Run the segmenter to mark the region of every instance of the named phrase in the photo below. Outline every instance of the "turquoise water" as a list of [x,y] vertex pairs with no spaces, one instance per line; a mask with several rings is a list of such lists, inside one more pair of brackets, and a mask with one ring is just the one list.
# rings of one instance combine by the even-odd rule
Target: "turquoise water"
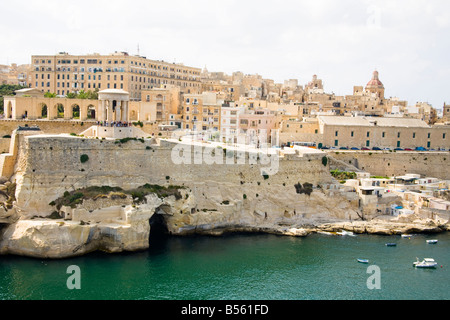
[[[280,237],[271,235],[237,235],[222,237],[206,237],[170,238],[153,245],[151,250],[124,254],[108,254],[96,253],[77,258],[52,261],[10,256],[0,256],[0,299],[9,300],[115,300],[339,300],[448,300],[450,296],[450,237],[449,233],[435,235],[416,235],[410,239],[369,235],[359,235],[355,237],[340,237],[315,234],[305,238]],[[79,265],[81,273],[81,290],[68,290],[66,283],[68,277],[67,268],[72,265]],[[373,273],[367,274],[367,268],[373,264],[380,268],[380,289],[368,290],[367,280]],[[436,270],[414,269],[412,264],[417,258],[433,257],[440,264]],[[357,258],[370,259],[369,265],[357,263]],[[438,239],[440,243],[433,245],[426,243],[425,239]],[[385,247],[388,242],[397,242],[397,247]]]

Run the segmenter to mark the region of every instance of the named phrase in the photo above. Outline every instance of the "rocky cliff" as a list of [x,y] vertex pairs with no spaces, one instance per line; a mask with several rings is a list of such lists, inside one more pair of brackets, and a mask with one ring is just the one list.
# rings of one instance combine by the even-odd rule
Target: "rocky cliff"
[[[7,210],[0,212],[0,234],[0,253],[22,255],[43,258],[62,258],[80,255],[97,250],[115,252],[142,250],[148,248],[152,228],[163,228],[173,235],[205,234],[216,235],[233,232],[263,232],[293,236],[304,236],[312,232],[331,231],[343,229],[359,232],[393,234],[413,230],[439,231],[446,230],[446,221],[432,222],[415,221],[405,222],[357,222],[361,215],[354,201],[350,201],[337,190],[333,191],[333,180],[329,173],[329,166],[320,154],[296,154],[282,156],[275,175],[264,175],[267,164],[257,163],[233,164],[175,163],[171,160],[174,144],[167,142],[157,144],[152,140],[99,140],[76,137],[42,136],[19,137],[18,156],[12,179],[15,183],[14,198],[8,198],[10,202]],[[224,157],[231,156],[229,151]]]

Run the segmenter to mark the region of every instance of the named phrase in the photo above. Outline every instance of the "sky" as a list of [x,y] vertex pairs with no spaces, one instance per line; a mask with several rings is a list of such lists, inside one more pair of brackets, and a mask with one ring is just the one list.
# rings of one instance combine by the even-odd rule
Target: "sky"
[[78,0],[73,2],[57,0],[28,0],[14,1],[0,0],[0,64],[30,64],[32,55],[51,55],[62,52],[78,55],[93,53],[107,54],[118,51],[145,56],[149,59],[167,61],[229,74],[238,71],[248,74],[257,74],[281,84],[287,79],[298,79],[300,85],[306,85],[315,73],[323,81],[325,92],[340,95],[352,94],[354,85],[365,86],[372,76],[373,71],[377,70],[384,85],[386,98],[397,97],[413,105],[418,101],[427,102],[440,110],[445,102],[450,103],[450,0],[275,0],[166,0],[162,1],[146,0]]

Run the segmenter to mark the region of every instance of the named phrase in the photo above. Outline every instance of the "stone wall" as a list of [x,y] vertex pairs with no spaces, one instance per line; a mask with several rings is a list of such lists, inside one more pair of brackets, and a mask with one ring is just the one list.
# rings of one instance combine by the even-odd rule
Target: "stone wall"
[[[53,134],[72,133],[79,134],[86,130],[91,126],[95,125],[97,123],[93,121],[61,120],[0,120],[0,137],[7,135],[11,135],[13,131],[17,129],[18,126],[38,126],[44,133],[49,134]],[[156,123],[143,123],[143,127],[135,126],[148,134],[148,136],[155,135],[159,134],[158,127]]]
[[[260,162],[256,164],[249,164],[248,153],[245,164],[209,164],[204,163],[176,164],[172,161],[172,151],[176,144],[161,140],[161,145],[151,144],[156,140],[130,141],[124,143],[114,140],[104,140],[65,136],[36,136],[23,137],[19,149],[19,154],[14,178],[17,183],[16,197],[18,207],[22,208],[23,214],[28,216],[50,214],[54,208],[47,204],[61,196],[64,192],[91,186],[107,186],[131,189],[148,183],[162,185],[184,185],[193,189],[197,188],[203,197],[207,198],[209,193],[213,194],[213,188],[218,194],[229,193],[231,198],[242,199],[247,196],[252,198],[280,189],[290,187],[295,195],[294,184],[308,182],[314,185],[331,182],[329,167],[322,164],[323,154],[288,155],[280,159],[277,174],[265,177],[261,173],[269,166]],[[84,163],[79,160],[84,153],[90,159]]]
[[350,164],[364,171],[370,172],[371,175],[380,176],[397,176],[412,173],[420,174],[427,177],[433,177],[441,179],[450,179],[450,152],[363,152],[331,152],[332,157]]

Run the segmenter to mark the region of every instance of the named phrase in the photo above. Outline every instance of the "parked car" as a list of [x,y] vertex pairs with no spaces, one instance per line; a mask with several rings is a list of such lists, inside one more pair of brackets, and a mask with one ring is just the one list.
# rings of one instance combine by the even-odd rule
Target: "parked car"
[[382,149],[378,147],[373,147],[372,150],[379,151],[383,150]]
[[410,148],[406,148],[403,150],[408,151],[414,151],[414,150]]
[[348,150],[348,147],[340,147],[340,150]]
[[423,147],[416,147],[415,150],[418,151],[427,151],[427,149]]
[[356,147],[352,147],[351,150],[360,150],[360,149]]
[[331,149],[330,148],[326,146],[322,146],[323,147],[320,149],[325,150]]
[[361,149],[361,150],[365,150],[366,151],[371,149],[364,147],[362,148]]
[[404,151],[404,149],[400,148],[396,148],[393,150],[398,151]]

